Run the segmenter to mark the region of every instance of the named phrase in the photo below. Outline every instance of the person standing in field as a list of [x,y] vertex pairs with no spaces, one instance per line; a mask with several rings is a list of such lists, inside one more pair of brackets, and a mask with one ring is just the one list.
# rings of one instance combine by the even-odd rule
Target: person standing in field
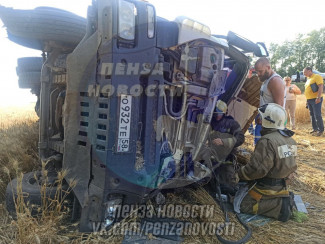
[[260,94],[260,106],[261,106],[268,103],[274,103],[279,104],[279,105],[284,107],[285,105],[285,95],[286,97],[285,83],[280,75],[279,75],[274,71],[272,70],[270,62],[267,58],[263,57],[259,59],[258,59],[255,64],[255,69],[260,80],[263,83],[261,87]]
[[300,72],[298,70],[296,73],[296,82],[300,82]]
[[[257,60],[254,66],[256,72],[261,82],[263,82],[260,91],[260,106],[270,103],[274,103],[278,104],[283,107],[285,107],[285,100],[286,94],[285,83],[282,78],[282,77],[272,70],[270,62],[267,58],[263,57]],[[254,132],[254,144],[256,144],[261,137],[261,129],[262,129],[260,116],[258,115],[255,120],[255,124],[256,124]]]
[[291,84],[291,78],[287,76],[283,79],[286,83],[286,98],[285,109],[290,118],[290,121],[291,129],[294,130],[296,129],[295,124],[295,119],[296,101],[296,95],[300,95],[301,94],[301,90],[295,84]]
[[305,94],[307,101],[307,105],[310,112],[311,122],[312,120],[312,126],[313,130],[310,133],[315,136],[320,136],[323,134],[324,130],[324,125],[321,112],[322,105],[323,99],[322,95],[324,82],[322,77],[318,74],[314,74],[311,67],[306,67],[303,71],[304,75],[308,78],[305,84]]

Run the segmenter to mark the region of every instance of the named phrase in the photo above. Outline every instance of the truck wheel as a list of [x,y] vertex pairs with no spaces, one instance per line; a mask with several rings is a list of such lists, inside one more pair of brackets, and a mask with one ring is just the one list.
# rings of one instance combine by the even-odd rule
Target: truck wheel
[[[34,205],[37,206],[41,206],[42,202],[42,198],[41,196],[44,192],[41,193],[41,186],[39,183],[41,182],[40,178],[41,174],[38,170],[38,172],[30,172],[23,175],[22,184],[22,189],[24,200],[24,202],[30,206]],[[12,216],[16,216],[16,209],[14,199],[18,198],[17,197],[17,178],[16,178],[10,182],[7,187],[6,192],[6,206],[8,211]],[[58,187],[54,185],[50,186],[51,187],[46,187],[45,191],[47,199],[55,199],[56,194]],[[32,209],[32,215],[36,215],[38,213],[36,209]],[[63,190],[67,190],[69,185],[65,184],[62,187]],[[35,179],[34,174],[35,173],[38,180]],[[70,195],[66,197],[70,199]]]
[[50,7],[39,7],[32,10],[17,10],[9,8],[4,8],[2,11],[2,19],[5,26],[7,27],[8,37],[12,41],[24,46],[40,50],[44,50],[45,42],[52,41],[60,43],[65,47],[75,48],[85,35],[86,31],[86,19],[70,12]]
[[24,89],[27,88],[35,88],[40,87],[41,83],[40,82],[41,76],[41,72],[34,71],[32,72],[25,72],[19,73],[19,79],[18,81],[19,87]]
[[19,77],[20,73],[29,72],[36,72],[34,71],[40,72],[43,64],[43,58],[39,57],[25,57],[21,58],[18,58],[17,61],[17,65],[16,72]]

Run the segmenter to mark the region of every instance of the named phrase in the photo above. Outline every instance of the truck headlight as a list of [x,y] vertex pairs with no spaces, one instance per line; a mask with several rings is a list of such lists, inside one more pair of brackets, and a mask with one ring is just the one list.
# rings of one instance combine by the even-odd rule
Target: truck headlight
[[147,11],[148,21],[147,19],[148,25],[148,38],[153,38],[155,33],[155,11],[153,6],[149,5],[147,7]]
[[118,29],[119,37],[124,39],[127,40],[134,40],[135,38],[135,23],[136,9],[134,4],[126,1],[121,0],[123,1],[119,1],[119,16],[118,21],[119,21],[118,25]]
[[105,228],[109,228],[115,221],[116,219],[120,217],[118,214],[119,208],[121,208],[122,200],[121,198],[117,198],[117,199],[107,201],[105,205],[106,205],[105,218],[104,222]]

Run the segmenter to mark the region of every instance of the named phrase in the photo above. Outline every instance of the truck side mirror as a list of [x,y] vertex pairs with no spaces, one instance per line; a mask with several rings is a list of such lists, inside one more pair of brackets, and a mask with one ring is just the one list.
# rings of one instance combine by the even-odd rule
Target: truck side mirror
[[229,44],[237,47],[243,50],[243,52],[250,52],[254,53],[257,57],[263,57],[268,56],[268,52],[266,47],[264,43],[261,42],[255,43],[247,39],[242,37],[235,33],[231,31],[229,31],[227,37],[228,42]]
[[255,52],[254,50],[254,54],[259,57],[265,57],[269,56],[269,54],[266,47],[264,43],[260,42],[255,43],[257,44],[258,48],[257,48]]

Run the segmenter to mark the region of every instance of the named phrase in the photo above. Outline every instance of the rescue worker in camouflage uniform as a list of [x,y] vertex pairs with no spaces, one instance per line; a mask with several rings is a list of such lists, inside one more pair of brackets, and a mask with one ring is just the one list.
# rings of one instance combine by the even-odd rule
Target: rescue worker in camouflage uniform
[[[232,116],[227,116],[225,115],[227,111],[227,105],[224,101],[218,100],[216,106],[213,118],[212,117],[211,126],[213,131],[217,131],[221,133],[227,133],[233,135],[233,136],[236,141],[233,147],[233,149],[234,149],[243,144],[245,140],[245,137],[243,132],[240,126],[237,121],[236,122]],[[224,140],[220,138],[216,138],[211,142],[217,146],[222,145],[224,144]]]
[[215,172],[214,176],[218,176],[218,182],[220,185],[222,192],[234,192],[234,188],[238,182],[238,178],[236,174],[236,167],[237,163],[234,155],[236,148],[244,143],[245,137],[243,132],[238,122],[234,120],[234,118],[226,115],[227,111],[227,104],[220,100],[218,100],[216,106],[214,114],[211,123],[211,131],[209,134],[209,143],[208,147],[206,147],[204,152],[206,153],[205,158],[209,157],[211,159],[205,161],[210,163],[207,165],[211,170]]
[[227,159],[229,155],[233,154],[236,148],[245,142],[245,137],[243,132],[240,126],[237,121],[235,121],[233,117],[225,115],[227,111],[227,104],[220,100],[218,100],[215,109],[211,122],[211,126],[208,138],[208,143],[201,149],[199,158],[202,158],[207,163],[212,156],[216,162],[222,162]]
[[250,181],[249,191],[240,204],[240,211],[246,213],[263,215],[277,219],[284,222],[290,218],[292,212],[293,200],[293,193],[289,193],[286,187],[286,180],[291,177],[297,168],[296,162],[297,150],[296,142],[290,137],[295,133],[285,128],[287,117],[285,109],[280,105],[273,103],[262,105],[259,109],[262,119],[262,123],[261,138],[258,142],[248,164],[240,168],[238,175],[241,180]]

